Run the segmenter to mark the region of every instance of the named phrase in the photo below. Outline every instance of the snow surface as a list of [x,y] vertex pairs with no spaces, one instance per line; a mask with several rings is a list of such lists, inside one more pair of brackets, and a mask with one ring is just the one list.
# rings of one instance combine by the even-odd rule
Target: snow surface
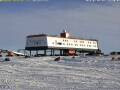
[[12,60],[7,62],[0,62],[0,90],[120,90],[120,61],[111,61],[111,57],[77,57],[74,59],[70,57],[61,57],[63,58],[62,60],[58,62],[54,61],[54,58],[56,57],[36,57],[34,58],[26,58],[28,59],[22,58],[12,58]]

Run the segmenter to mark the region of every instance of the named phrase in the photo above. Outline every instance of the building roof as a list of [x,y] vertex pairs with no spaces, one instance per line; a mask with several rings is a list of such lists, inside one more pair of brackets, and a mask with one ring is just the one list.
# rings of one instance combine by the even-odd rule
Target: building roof
[[[45,36],[48,37],[46,36],[51,37],[63,38],[65,37],[61,37],[57,35],[53,35],[41,34],[38,34],[34,35],[28,35],[27,38],[37,37],[41,37]],[[98,41],[97,39],[88,39],[77,37],[73,37],[71,36],[65,39],[76,39],[85,40]]]
[[28,35],[27,38],[36,37],[49,36],[46,34],[38,34],[34,35]]

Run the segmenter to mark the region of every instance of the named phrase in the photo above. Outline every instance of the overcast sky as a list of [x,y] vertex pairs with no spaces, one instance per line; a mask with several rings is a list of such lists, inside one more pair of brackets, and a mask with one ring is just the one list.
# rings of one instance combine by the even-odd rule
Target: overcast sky
[[88,2],[84,0],[44,0],[39,0],[39,2],[34,2],[14,3],[0,3],[0,48],[9,49],[20,49],[25,47],[25,44],[26,36],[30,34],[36,34],[45,33],[54,35],[59,34],[64,28],[68,29],[66,30],[72,34],[72,35],[85,38],[89,38],[98,39],[100,44],[100,48],[101,48],[103,52],[108,53],[111,51],[120,51],[120,6],[119,2],[113,3],[115,2],[99,2],[95,3],[91,2]]

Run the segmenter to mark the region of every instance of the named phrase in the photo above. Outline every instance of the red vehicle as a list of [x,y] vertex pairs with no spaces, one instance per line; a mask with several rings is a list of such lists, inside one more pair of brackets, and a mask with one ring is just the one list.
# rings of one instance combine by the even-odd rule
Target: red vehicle
[[69,56],[76,56],[77,54],[76,55],[76,50],[72,49],[67,49],[69,50],[65,50],[65,54]]

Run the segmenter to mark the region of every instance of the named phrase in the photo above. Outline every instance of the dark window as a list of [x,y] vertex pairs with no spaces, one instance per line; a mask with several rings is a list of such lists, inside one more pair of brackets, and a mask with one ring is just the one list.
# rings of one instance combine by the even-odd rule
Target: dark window
[[61,45],[63,44],[59,42],[59,43],[56,44]]

